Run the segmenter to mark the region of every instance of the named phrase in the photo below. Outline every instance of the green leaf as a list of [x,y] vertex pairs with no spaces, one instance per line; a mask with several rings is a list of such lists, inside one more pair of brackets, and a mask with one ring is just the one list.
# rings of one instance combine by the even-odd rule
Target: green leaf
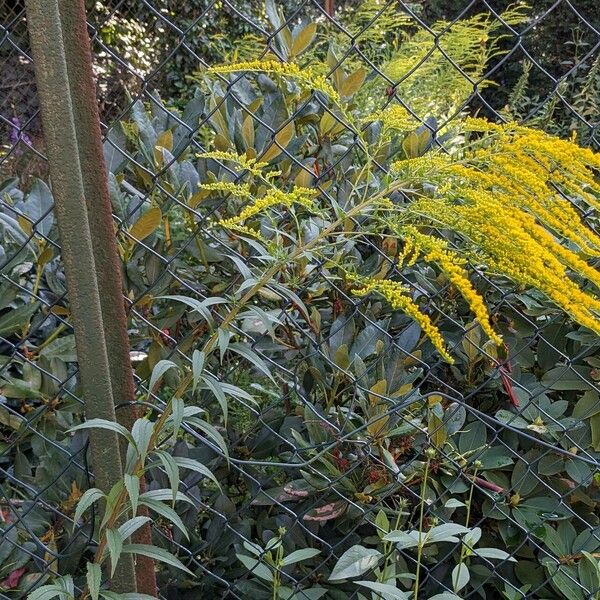
[[297,550],[284,557],[281,563],[282,566],[286,566],[309,559],[320,554],[320,550],[308,548]]
[[209,438],[213,441],[222,453],[228,463],[229,463],[229,456],[228,447],[222,435],[211,425],[205,421],[196,417],[191,417],[184,420],[189,424],[201,431]]
[[126,489],[129,496],[130,501],[133,515],[137,514],[139,494],[140,488],[140,481],[139,477],[125,473],[124,478],[124,484]]
[[152,519],[147,516],[135,516],[128,520],[120,526],[119,526],[118,530],[123,540],[127,540],[134,533],[144,525]]
[[228,300],[220,297],[210,297],[200,301],[194,298],[178,295],[171,295],[167,296],[158,296],[157,299],[165,299],[172,300],[183,303],[199,313],[207,322],[212,328],[214,325],[214,320],[209,309],[210,306],[228,303]]
[[355,545],[344,552],[336,564],[329,578],[329,581],[337,581],[357,577],[368,571],[374,569],[378,564],[383,555],[375,549],[369,549],[359,545]]
[[261,357],[247,345],[239,343],[230,343],[227,349],[236,353],[245,358],[259,370],[275,383],[275,381],[267,365]]
[[193,572],[188,569],[178,558],[164,549],[154,546],[143,544],[128,544],[123,546],[123,552],[128,553],[145,556],[164,563],[179,569],[194,577]]
[[393,585],[376,582],[366,581],[355,581],[356,584],[376,592],[378,598],[384,598],[387,600],[409,600],[409,594],[400,590]]
[[270,582],[274,579],[270,569],[263,563],[256,559],[242,554],[236,554],[237,558],[243,563],[245,567],[255,575],[260,578]]
[[84,512],[96,502],[101,499],[105,497],[105,495],[100,489],[96,488],[91,488],[86,491],[81,497],[79,501],[73,518],[75,526],[81,518]]
[[199,473],[210,479],[220,488],[220,484],[212,472],[204,465],[198,461],[190,458],[175,456],[177,457],[173,457],[175,462],[179,468],[191,470]]
[[160,450],[155,452],[155,453],[159,458],[168,477],[173,496],[172,501],[174,506],[180,482],[179,469],[177,464],[172,456],[166,452]]
[[177,398],[173,397],[171,400],[172,413],[171,415],[173,431],[172,434],[172,442],[173,444],[177,441],[177,437],[182,424],[185,412],[185,406],[184,402],[181,398]]
[[39,308],[39,304],[37,301],[32,303],[26,304],[10,310],[0,317],[0,336],[6,337],[22,329],[28,325],[32,317]]
[[100,564],[88,562],[87,565],[86,580],[90,596],[91,596],[92,600],[98,600],[101,582],[102,574]]
[[192,356],[192,372],[193,376],[192,385],[192,393],[194,393],[197,386],[200,380],[201,375],[204,367],[205,357],[205,353],[194,349]]
[[202,381],[206,386],[214,395],[220,407],[222,412],[225,425],[227,424],[228,411],[228,407],[226,398],[221,383],[211,375],[207,373],[206,375],[202,376]]
[[454,592],[458,592],[466,586],[470,579],[470,573],[468,568],[465,563],[458,563],[452,571],[452,583]]
[[63,588],[56,584],[50,585],[44,585],[39,587],[27,595],[27,600],[50,600],[64,593]]
[[87,420],[83,423],[73,427],[68,430],[69,433],[86,429],[103,429],[113,431],[126,438],[131,444],[135,446],[135,442],[129,431],[124,427],[118,423],[102,419],[95,418]]
[[105,534],[111,562],[111,578],[114,574],[123,548],[123,538],[119,530],[113,529],[107,529]]
[[166,372],[172,368],[179,369],[178,365],[173,362],[169,360],[160,360],[153,368],[148,388],[148,399],[150,399],[152,393],[157,383]]
[[479,548],[474,550],[475,555],[483,558],[501,560],[506,560],[512,562],[516,562],[516,559],[514,558],[508,553],[502,550],[495,548]]
[[143,495],[140,503],[163,517],[179,529],[185,537],[189,539],[187,529],[179,516],[174,509],[160,501],[146,498],[144,500]]

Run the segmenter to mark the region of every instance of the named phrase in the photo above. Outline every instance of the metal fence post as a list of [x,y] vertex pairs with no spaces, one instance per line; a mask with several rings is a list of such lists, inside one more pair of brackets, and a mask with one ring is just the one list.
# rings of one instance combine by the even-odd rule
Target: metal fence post
[[[75,335],[86,417],[116,420],[111,375],[94,252],[86,204],[86,191],[77,139],[78,115],[74,112],[65,51],[63,25],[57,0],[26,0],[26,8],[43,124],[55,200],[55,210],[60,233],[63,258]],[[92,430],[90,434],[91,455],[97,486],[106,491],[124,475],[119,442],[116,433],[102,430]],[[120,592],[136,592],[134,562],[131,555],[123,555],[112,583],[112,590]]]

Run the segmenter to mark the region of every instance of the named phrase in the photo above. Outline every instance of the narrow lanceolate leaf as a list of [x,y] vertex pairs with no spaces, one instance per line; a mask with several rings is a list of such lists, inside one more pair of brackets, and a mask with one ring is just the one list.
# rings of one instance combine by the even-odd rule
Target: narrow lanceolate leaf
[[186,538],[190,539],[187,530],[181,519],[174,509],[160,501],[148,499],[141,500],[141,504],[149,508],[170,522],[180,530]]
[[129,231],[129,234],[138,241],[141,241],[153,233],[160,225],[162,218],[161,210],[157,207],[153,207],[144,213],[132,226]]
[[64,593],[64,591],[59,585],[53,584],[51,585],[47,585],[41,586],[32,592],[27,596],[28,600],[50,600]]
[[101,580],[101,568],[99,564],[95,563],[88,562],[87,565],[86,581],[90,595],[93,600],[98,600],[100,590]]
[[193,377],[192,382],[192,392],[194,393],[197,386],[200,380],[203,368],[204,368],[205,357],[205,353],[194,349],[192,356],[192,373]]
[[185,304],[200,314],[212,328],[214,325],[214,320],[209,309],[212,305],[224,304],[228,302],[227,300],[221,297],[208,297],[201,301],[195,298],[178,295],[171,295],[167,296],[158,296],[157,299],[165,299],[177,301]]
[[192,576],[194,576],[193,572],[188,569],[176,556],[161,548],[144,544],[128,544],[123,547],[123,552],[133,554],[146,556],[155,560],[168,564],[185,572]]
[[229,464],[229,454],[227,445],[223,437],[214,426],[197,417],[193,416],[185,419],[188,424],[196,428],[206,435],[211,440],[212,440],[223,454],[223,455]]
[[172,439],[173,443],[175,443],[177,439],[178,434],[182,424],[185,412],[185,406],[184,401],[180,398],[175,398],[175,397],[171,400],[173,428]]
[[111,578],[114,574],[123,548],[123,538],[118,529],[107,529],[106,534],[107,544],[111,562]]
[[160,379],[168,370],[173,368],[178,369],[178,365],[173,362],[169,360],[160,360],[153,369],[150,380],[148,388],[148,399],[149,399],[157,383]]
[[179,487],[179,469],[175,460],[171,455],[163,451],[156,451],[155,453],[159,458],[166,473],[170,483],[172,494],[172,503],[175,504],[177,494]]
[[119,532],[123,540],[126,540],[145,524],[153,519],[147,516],[135,516],[124,523],[118,528],[118,532]]
[[202,474],[213,481],[220,489],[220,484],[212,472],[204,465],[198,461],[189,458],[181,457],[173,457],[176,463],[179,468],[191,470]]
[[230,343],[228,349],[229,351],[233,351],[246,359],[260,371],[273,381],[275,381],[265,361],[249,346],[239,343]]
[[99,419],[90,419],[81,424],[80,424],[69,429],[68,432],[73,432],[85,429],[104,429],[113,431],[126,438],[131,443],[135,445],[133,438],[128,430],[120,424],[103,419]]
[[140,487],[140,480],[138,477],[128,474],[124,474],[124,484],[129,496],[132,510],[132,512],[135,516],[137,514],[138,502]]
[[84,512],[96,502],[101,499],[105,497],[105,494],[100,490],[96,488],[91,488],[84,493],[81,497],[78,503],[74,516],[74,520],[75,526],[81,518]]

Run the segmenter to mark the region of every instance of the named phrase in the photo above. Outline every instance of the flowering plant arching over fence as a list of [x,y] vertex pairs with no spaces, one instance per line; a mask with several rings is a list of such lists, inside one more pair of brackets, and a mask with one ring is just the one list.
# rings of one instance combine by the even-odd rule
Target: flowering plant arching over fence
[[[292,7],[268,1],[257,13],[239,3],[193,3],[181,13],[143,1],[130,9],[106,3],[88,12],[93,42],[101,51],[102,75],[113,64],[125,86],[135,70],[96,19],[147,14],[161,34],[178,37],[143,86],[107,114],[104,150],[136,391],[137,419],[122,425],[129,402],[115,400],[116,420],[90,418],[83,366],[91,358],[74,345],[78,325],[60,250],[70,243],[66,227],[58,234],[52,207],[60,186],[28,167],[33,152],[43,157],[44,149],[16,115],[8,119],[11,144],[1,163],[15,175],[2,183],[0,224],[4,232],[0,292],[0,445],[0,597],[125,599],[118,569],[132,555],[155,560],[159,597],[307,600],[318,599],[595,598],[600,591],[599,462],[600,456],[598,210],[600,199],[600,157],[594,150],[593,112],[569,131],[554,99],[526,98],[524,78],[503,72],[557,9],[584,19],[575,2],[560,2],[548,12],[523,4],[496,7],[482,1],[432,19],[422,4],[371,0],[334,7],[308,1]],[[246,32],[199,55],[177,94],[153,89],[152,81],[180,53],[194,53],[191,38],[209,16],[243,20]],[[86,445],[88,432],[101,429],[121,438],[122,474],[105,490]],[[580,97],[598,84],[592,65],[588,81],[568,97],[569,72],[555,87],[566,108],[589,105]],[[578,69],[597,63],[600,36],[590,20],[581,36],[592,36],[578,55]],[[535,101],[541,106],[528,124],[515,120]],[[543,66],[529,53],[524,72]]]

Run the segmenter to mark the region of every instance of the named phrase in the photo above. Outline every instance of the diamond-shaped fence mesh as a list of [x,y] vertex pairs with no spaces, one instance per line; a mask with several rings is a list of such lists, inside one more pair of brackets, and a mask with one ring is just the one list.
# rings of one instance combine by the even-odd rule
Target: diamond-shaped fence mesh
[[[153,543],[174,553],[192,574],[157,563],[159,591],[164,598],[390,599],[395,598],[597,598],[600,591],[599,479],[600,417],[598,336],[531,291],[491,273],[471,259],[467,270],[505,344],[497,351],[445,275],[430,265],[399,266],[400,241],[370,228],[369,219],[347,200],[377,193],[377,183],[394,177],[383,144],[372,153],[373,116],[397,106],[416,132],[416,155],[451,153],[467,116],[480,116],[497,123],[517,121],[597,150],[600,138],[600,10],[595,1],[501,2],[305,1],[273,3],[227,0],[115,0],[87,3],[117,244],[122,266],[131,354],[140,409],[155,421],[189,372],[195,380],[185,391],[185,406],[194,408],[170,454],[199,460],[215,477],[180,468],[180,489],[192,500],[175,504],[187,535],[159,514],[153,514]],[[85,588],[85,564],[97,547],[93,513],[74,521],[76,503],[93,482],[85,434],[66,432],[84,418],[76,352],[23,5],[0,0],[0,172],[0,537],[0,598],[20,598],[60,575],[72,574],[78,589]],[[358,263],[376,278],[403,282],[443,334],[455,364],[444,362],[417,322],[376,295],[357,295],[348,272]],[[265,215],[253,210],[253,194],[263,198],[275,185],[315,189],[320,207],[309,219],[301,208],[272,203]],[[146,472],[148,490],[170,487],[165,463]],[[561,191],[591,230],[597,227],[596,211]],[[245,211],[256,220],[255,236],[234,219]],[[264,71],[264,60],[301,68]],[[159,380],[150,379],[160,361],[170,361]],[[245,67],[221,72],[211,67],[245,62]],[[406,189],[390,199],[401,204],[411,195]],[[343,109],[331,102],[330,92],[344,99]],[[409,136],[398,144],[411,156]]]

